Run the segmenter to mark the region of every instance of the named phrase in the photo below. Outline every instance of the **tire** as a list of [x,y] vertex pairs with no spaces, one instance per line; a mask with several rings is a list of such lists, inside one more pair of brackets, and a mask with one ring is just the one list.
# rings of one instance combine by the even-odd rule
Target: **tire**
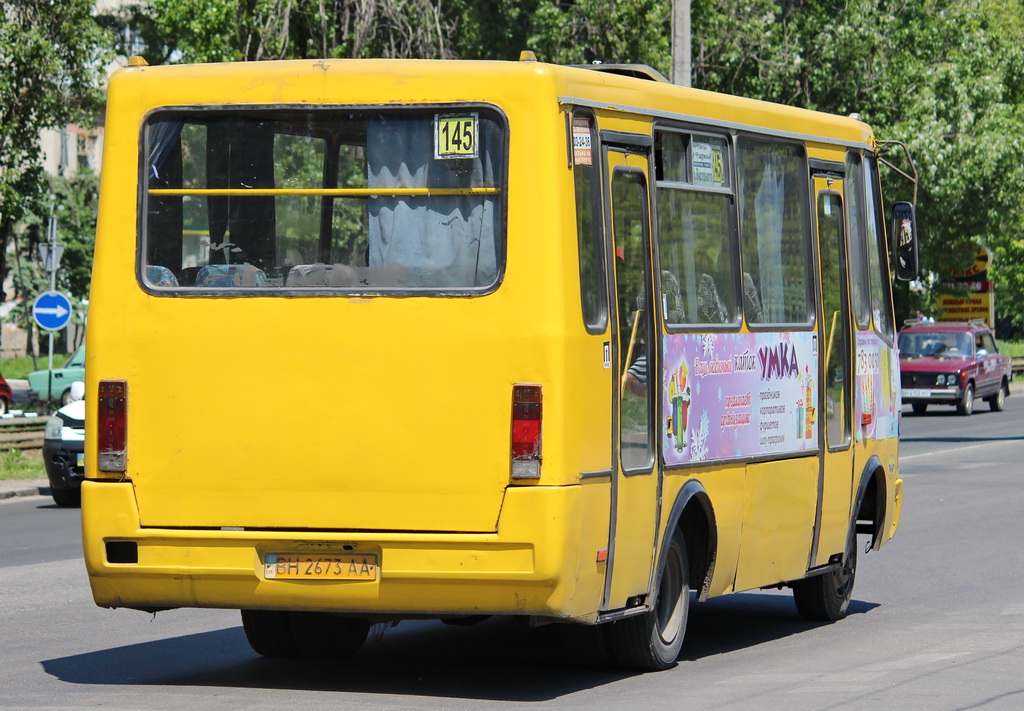
[[6,414],[9,408],[9,404],[6,398],[0,396],[0,415]]
[[973,412],[975,391],[973,383],[968,383],[965,389],[961,399],[957,404],[957,414],[964,416],[969,416]]
[[254,651],[264,657],[277,658],[292,658],[300,656],[299,648],[293,636],[289,616],[292,613],[281,611],[251,610],[242,609],[241,616],[244,630],[247,640]]
[[342,659],[352,657],[361,649],[367,638],[371,625],[367,620],[341,617],[327,613],[303,612],[291,612],[290,619],[292,634],[299,651],[300,657]]
[[912,409],[915,415],[923,415],[926,413],[928,405],[927,403],[912,403]]
[[644,671],[661,671],[674,665],[681,649],[685,633],[689,607],[689,570],[684,538],[680,531],[676,530],[673,534],[662,565],[653,608],[644,614],[620,620],[612,624],[609,633],[616,661],[620,667]]
[[67,388],[62,394],[60,398],[60,407],[63,407],[71,403],[72,401],[70,388]]
[[1005,408],[1005,400],[1007,387],[1005,382],[1000,384],[999,392],[987,399],[991,411],[996,412],[1002,412]]
[[59,489],[51,488],[51,496],[58,507],[67,508],[79,508],[81,505],[81,491],[78,489]]
[[857,545],[855,533],[851,530],[843,562],[840,569],[798,581],[792,584],[794,599],[799,614],[808,621],[823,622],[834,622],[845,616],[851,599],[855,580],[857,557]]

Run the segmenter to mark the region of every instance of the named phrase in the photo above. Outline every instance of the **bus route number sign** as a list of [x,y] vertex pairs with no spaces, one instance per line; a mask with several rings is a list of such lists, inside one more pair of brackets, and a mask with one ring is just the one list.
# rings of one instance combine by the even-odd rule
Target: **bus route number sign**
[[478,154],[477,140],[478,130],[478,113],[469,114],[438,114],[435,118],[435,148],[434,155],[435,159],[453,159],[476,158]]

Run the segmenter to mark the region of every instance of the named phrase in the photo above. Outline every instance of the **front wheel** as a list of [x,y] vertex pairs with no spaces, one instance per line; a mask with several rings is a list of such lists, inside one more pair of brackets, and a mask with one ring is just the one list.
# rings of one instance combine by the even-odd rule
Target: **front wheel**
[[666,669],[674,665],[682,646],[687,621],[689,604],[689,573],[685,542],[681,532],[677,529],[672,536],[657,586],[657,596],[651,610],[644,614],[631,617],[613,623],[609,631],[616,660],[623,667],[645,671],[657,671]]
[[851,530],[843,562],[840,567],[824,574],[801,580],[791,584],[798,613],[807,621],[833,622],[845,616],[851,599],[855,579],[857,558],[857,546],[855,533]]
[[968,383],[964,391],[961,399],[957,406],[957,413],[963,416],[970,416],[973,410],[975,393],[973,383]]

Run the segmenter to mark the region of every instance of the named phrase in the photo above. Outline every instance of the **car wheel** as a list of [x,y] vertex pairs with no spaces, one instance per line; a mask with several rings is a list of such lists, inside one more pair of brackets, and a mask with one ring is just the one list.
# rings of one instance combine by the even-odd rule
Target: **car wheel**
[[0,397],[0,415],[7,414],[9,407],[9,403],[5,397]]
[[999,390],[996,394],[989,398],[987,400],[991,410],[995,412],[1002,412],[1005,408],[1006,384],[1001,382]]
[[927,403],[912,403],[912,409],[915,415],[923,415],[926,413],[928,405]]
[[689,570],[684,538],[680,531],[676,530],[672,536],[658,583],[657,594],[653,609],[644,614],[626,618],[613,623],[609,632],[616,660],[620,666],[645,671],[657,671],[666,669],[674,665],[682,646],[687,621],[689,605]]
[[78,489],[59,489],[51,488],[51,496],[57,506],[64,508],[77,508],[81,506],[81,491]]
[[855,580],[857,557],[857,546],[855,532],[851,530],[842,564],[838,569],[793,583],[792,588],[797,609],[802,618],[810,621],[833,622],[845,616],[852,597],[852,591]]
[[70,388],[67,388],[62,394],[60,398],[60,406],[63,407],[71,403],[72,401]]
[[972,413],[974,405],[974,399],[975,393],[973,383],[968,383],[963,393],[961,400],[957,405],[957,413],[963,416],[968,416]]

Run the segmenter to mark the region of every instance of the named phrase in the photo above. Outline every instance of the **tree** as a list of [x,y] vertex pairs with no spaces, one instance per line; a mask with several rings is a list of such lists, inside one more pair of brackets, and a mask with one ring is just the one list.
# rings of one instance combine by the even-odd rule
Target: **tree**
[[[40,163],[40,130],[72,124],[92,125],[102,107],[99,86],[110,40],[92,16],[93,0],[8,0],[3,5],[4,22],[0,24],[0,278],[7,275],[7,247],[19,222],[29,213],[48,214],[51,200],[46,179]],[[0,303],[7,298],[0,286]]]
[[146,36],[149,43],[147,59],[172,58],[177,61],[196,62],[310,58],[408,57],[439,58],[453,57],[448,37],[453,33],[453,21],[443,12],[441,3],[428,0],[152,0],[148,15],[135,10],[125,21],[134,27],[155,29]]
[[[1019,305],[1024,297],[1024,267],[1016,257],[1023,246],[1021,196],[1024,192],[1024,57],[1020,42],[1024,21],[1019,0],[713,0],[694,4],[694,86],[840,114],[857,113],[874,128],[878,138],[905,140],[921,171],[918,201],[923,270],[941,276],[949,273],[955,245],[965,242],[987,245],[997,254],[993,272],[998,288]],[[885,192],[892,198],[910,198],[905,181],[887,174]],[[911,296],[903,287],[897,290],[898,311],[906,316]]]

